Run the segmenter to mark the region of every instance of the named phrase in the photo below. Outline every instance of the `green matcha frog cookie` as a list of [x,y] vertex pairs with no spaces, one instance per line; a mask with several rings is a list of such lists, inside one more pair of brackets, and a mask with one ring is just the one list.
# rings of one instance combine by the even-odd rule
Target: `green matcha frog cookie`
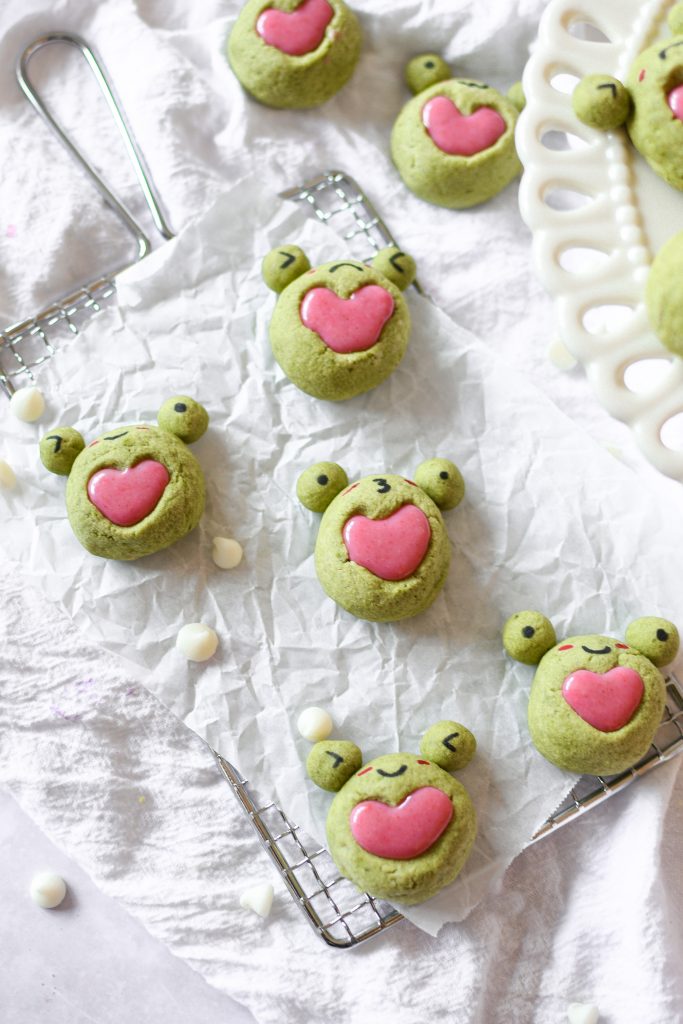
[[316,743],[307,759],[307,770],[316,785],[336,793],[327,816],[326,831],[329,851],[341,873],[372,896],[409,905],[422,902],[453,881],[464,866],[476,836],[476,813],[467,791],[447,773],[467,765],[477,744],[471,732],[454,721],[442,721],[428,730],[420,745],[422,757],[404,753],[379,756],[363,766],[361,750],[349,741],[326,740]]
[[305,108],[320,105],[332,97],[351,77],[359,57],[361,45],[361,32],[357,18],[342,0],[248,0],[235,23],[228,41],[228,59],[233,70],[244,88],[262,103],[277,108]]
[[289,379],[303,391],[318,398],[335,401],[347,399],[374,388],[396,369],[408,345],[411,323],[407,304],[401,292],[415,279],[415,265],[413,259],[394,246],[379,251],[369,266],[355,259],[338,260],[312,269],[304,252],[295,245],[285,245],[271,251],[263,260],[262,269],[264,280],[271,289],[280,294],[270,324],[270,342],[276,359]]
[[297,482],[297,496],[310,511],[324,512],[315,548],[315,561],[318,577],[328,595],[345,609],[360,618],[375,621],[393,621],[416,615],[430,606],[445,582],[450,564],[450,546],[440,509],[453,509],[464,497],[465,484],[457,467],[448,460],[435,458],[422,463],[416,471],[416,483],[400,476],[386,474],[368,476],[349,486],[345,470],[333,463],[318,463],[304,472]]
[[[582,122],[593,128],[609,131],[625,126],[632,142],[656,174],[678,190],[683,190],[683,4],[676,4],[669,13],[668,24],[673,36],[657,42],[642,52],[631,65],[625,84],[608,75],[592,74],[582,79],[573,94],[572,102],[575,113]],[[683,271],[683,234],[676,234],[657,254],[648,277],[645,296],[650,321],[661,342],[676,355],[683,356],[683,300],[680,282]]]
[[467,208],[484,202],[496,195],[520,173],[521,167],[515,148],[514,133],[518,115],[525,102],[519,84],[513,86],[506,97],[482,82],[452,78],[448,65],[437,54],[422,54],[412,59],[406,68],[406,80],[416,96],[406,104],[395,122],[391,139],[392,157],[401,177],[410,190],[430,203],[450,208]]
[[115,428],[86,445],[80,433],[71,427],[58,427],[49,432],[40,442],[40,456],[45,467],[56,474],[68,476],[66,499],[68,517],[76,537],[87,550],[102,557],[125,561],[137,559],[173,544],[196,526],[204,510],[205,484],[201,466],[185,446],[199,439],[208,427],[208,416],[205,409],[192,398],[180,395],[169,398],[158,412],[159,427],[137,424]]
[[504,647],[511,657],[526,664],[538,664],[529,699],[528,718],[532,741],[541,754],[556,765],[569,771],[595,775],[612,775],[626,770],[646,754],[661,721],[665,703],[665,682],[657,666],[669,664],[675,657],[679,646],[678,630],[670,621],[654,617],[637,619],[626,629],[626,643],[601,635],[571,637],[558,644],[552,624],[538,612],[525,611],[513,615],[506,623],[503,633]]

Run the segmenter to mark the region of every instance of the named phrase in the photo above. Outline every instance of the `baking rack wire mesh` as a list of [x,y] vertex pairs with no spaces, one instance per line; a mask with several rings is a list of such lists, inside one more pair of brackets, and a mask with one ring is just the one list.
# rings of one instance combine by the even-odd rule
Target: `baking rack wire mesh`
[[[363,893],[339,874],[327,850],[300,830],[273,801],[260,801],[238,770],[214,751],[219,768],[297,905],[320,938],[331,947],[348,949],[370,939],[403,920],[401,913],[385,902]],[[0,387],[9,398],[18,387],[35,383],[35,371],[56,353],[62,343],[77,336],[85,348],[84,329],[102,308],[116,297],[116,278],[115,274],[97,278],[33,316],[0,331]],[[282,198],[302,204],[310,215],[329,225],[346,243],[352,255],[367,262],[383,247],[395,244],[387,227],[357,183],[346,172],[329,170],[307,183],[282,193]],[[610,797],[658,765],[683,751],[683,691],[675,677],[667,678],[667,704],[663,720],[648,754],[629,770],[613,777],[583,776],[570,791],[566,799],[529,840],[535,842]]]

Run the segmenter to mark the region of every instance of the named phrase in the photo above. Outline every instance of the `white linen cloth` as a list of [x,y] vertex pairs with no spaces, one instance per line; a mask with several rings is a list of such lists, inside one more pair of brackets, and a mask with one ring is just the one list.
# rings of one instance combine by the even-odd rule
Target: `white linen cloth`
[[[15,96],[9,72],[18,47],[47,27],[75,27],[101,49],[149,157],[177,228],[206,206],[226,180],[257,170],[265,188],[275,191],[333,163],[355,172],[374,198],[400,196],[400,224],[385,211],[399,239],[417,256],[429,293],[500,351],[514,350],[516,361],[545,381],[559,400],[570,397],[570,410],[604,437],[621,444],[627,459],[641,466],[620,428],[596,411],[579,380],[558,381],[546,370],[543,356],[551,323],[550,311],[530,273],[526,232],[520,227],[512,189],[482,210],[454,216],[457,232],[437,230],[446,214],[425,207],[402,191],[384,155],[388,126],[404,97],[399,74],[405,58],[419,48],[441,48],[450,57],[467,54],[460,67],[503,86],[519,74],[541,5],[494,5],[485,10],[446,3],[358,4],[371,42],[359,74],[365,93],[344,92],[323,112],[306,115],[306,132],[298,115],[276,115],[245,101],[222,61],[218,48],[238,4],[202,4],[185,13],[182,5],[58,4],[37,16],[41,3],[10,6],[4,11],[2,99],[7,98],[3,131],[12,144],[3,148],[3,209],[13,213],[0,237],[8,317],[35,309],[41,287],[50,295],[86,275],[96,252],[111,253],[111,218],[95,205],[55,143],[44,141],[24,101]],[[648,978],[651,996],[640,1001],[640,1021],[651,1015],[673,1020],[675,1003],[667,976],[671,934],[644,947],[637,937],[640,926],[663,906],[660,878],[640,902],[634,893],[629,983],[616,993],[622,957],[613,952],[604,971],[587,972],[596,993],[601,989],[613,1002],[615,1019],[628,1021]],[[492,983],[484,995],[479,984],[459,987],[459,1004],[447,1004],[472,1020],[504,1019],[502,1001],[513,991]],[[294,982],[284,972],[265,994],[243,991],[244,998],[265,1019],[274,1019],[278,1000],[291,998],[287,1009],[307,1020],[305,1005],[295,1001]],[[422,1010],[440,987],[428,985],[429,963],[461,954],[458,965],[495,964],[482,945],[458,951],[443,941],[438,954],[434,945],[414,978],[424,980]],[[33,814],[53,829],[72,820],[73,788],[66,786],[58,814],[43,792],[55,793],[43,763],[43,778],[34,788]],[[358,1014],[373,996],[362,985],[377,969],[376,955],[368,953],[368,975],[358,969],[358,956],[353,958],[360,994],[341,984],[328,991],[333,1005]],[[663,781],[647,783],[655,792],[655,827],[648,838],[638,829],[638,848],[644,860],[667,854],[658,836],[668,800]],[[554,963],[540,976],[530,953],[520,956],[518,970],[558,991],[567,991],[568,976]],[[580,899],[574,898],[563,919],[562,940],[575,945],[582,933]],[[655,501],[677,501],[677,491],[641,468]],[[71,108],[90,112],[69,76],[61,84],[62,101],[77,97]],[[213,979],[230,990],[241,987],[223,961]],[[546,903],[536,933],[548,935],[557,920]],[[16,666],[27,666],[21,643],[28,638],[15,623]],[[534,992],[523,996],[517,988],[517,1004],[531,1020]],[[523,913],[508,922],[519,943],[525,923]],[[10,768],[5,779],[19,793],[27,790]],[[215,948],[209,940],[202,960],[215,960]],[[176,920],[171,919],[166,939],[173,945]],[[550,995],[553,1014],[559,1011],[561,996]],[[631,960],[638,960],[644,975],[631,971]],[[40,174],[31,170],[41,149]],[[379,151],[368,160],[368,146],[375,143]],[[37,229],[40,237],[40,260],[35,259]],[[96,876],[106,877],[84,853]],[[79,677],[82,664],[76,655],[72,663]],[[75,832],[77,848],[85,828]],[[605,955],[605,943],[593,947]],[[631,796],[639,805],[646,795]]]

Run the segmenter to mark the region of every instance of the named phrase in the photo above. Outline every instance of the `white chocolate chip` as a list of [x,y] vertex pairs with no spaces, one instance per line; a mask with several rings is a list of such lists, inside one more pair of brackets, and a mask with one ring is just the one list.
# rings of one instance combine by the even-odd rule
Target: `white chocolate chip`
[[189,661],[202,662],[207,660],[213,656],[218,646],[218,637],[214,630],[202,623],[189,623],[181,628],[176,639],[176,647]]
[[66,884],[61,876],[50,872],[42,872],[33,877],[30,886],[30,894],[35,903],[46,909],[52,909],[60,905],[66,896]]
[[574,368],[577,364],[577,360],[559,339],[555,339],[548,348],[547,353],[549,359],[557,369],[564,371],[568,371]]
[[11,466],[3,460],[0,460],[0,486],[11,491],[16,485],[16,476]]
[[598,1024],[599,1018],[599,1012],[598,1008],[592,1005],[576,1003],[571,1003],[568,1008],[567,1013],[569,1024]]
[[222,569],[233,569],[239,565],[243,556],[243,550],[240,544],[236,540],[222,537],[215,537],[213,540],[213,547],[212,554],[213,560],[218,567]]
[[10,400],[10,409],[16,418],[25,422],[33,422],[39,419],[42,415],[45,409],[45,402],[41,391],[35,387],[27,387],[14,392]]
[[269,883],[263,883],[244,890],[240,897],[240,906],[244,909],[251,910],[263,918],[268,918],[272,907],[274,892],[272,885]]
[[315,743],[328,738],[332,731],[333,727],[333,722],[331,717],[327,711],[318,707],[310,707],[302,711],[297,720],[297,728],[302,737],[311,742]]

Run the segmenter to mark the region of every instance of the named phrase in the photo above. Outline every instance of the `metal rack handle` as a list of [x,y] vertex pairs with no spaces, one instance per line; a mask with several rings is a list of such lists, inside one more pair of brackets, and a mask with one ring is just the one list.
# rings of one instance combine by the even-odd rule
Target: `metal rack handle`
[[108,79],[102,62],[94,50],[79,36],[64,32],[53,32],[40,37],[26,48],[19,59],[16,72],[19,85],[35,109],[51,128],[72,156],[88,175],[108,205],[113,210],[135,238],[138,246],[137,260],[144,258],[151,249],[151,243],[144,231],[125,206],[116,196],[78,147],[74,144],[51,112],[29,78],[29,63],[39,50],[58,43],[65,43],[76,48],[86,61],[105,99],[123,140],[128,158],[132,166],[156,227],[163,238],[170,239],[175,236],[162,211],[160,201],[138,145],[124,118],[122,110]]

